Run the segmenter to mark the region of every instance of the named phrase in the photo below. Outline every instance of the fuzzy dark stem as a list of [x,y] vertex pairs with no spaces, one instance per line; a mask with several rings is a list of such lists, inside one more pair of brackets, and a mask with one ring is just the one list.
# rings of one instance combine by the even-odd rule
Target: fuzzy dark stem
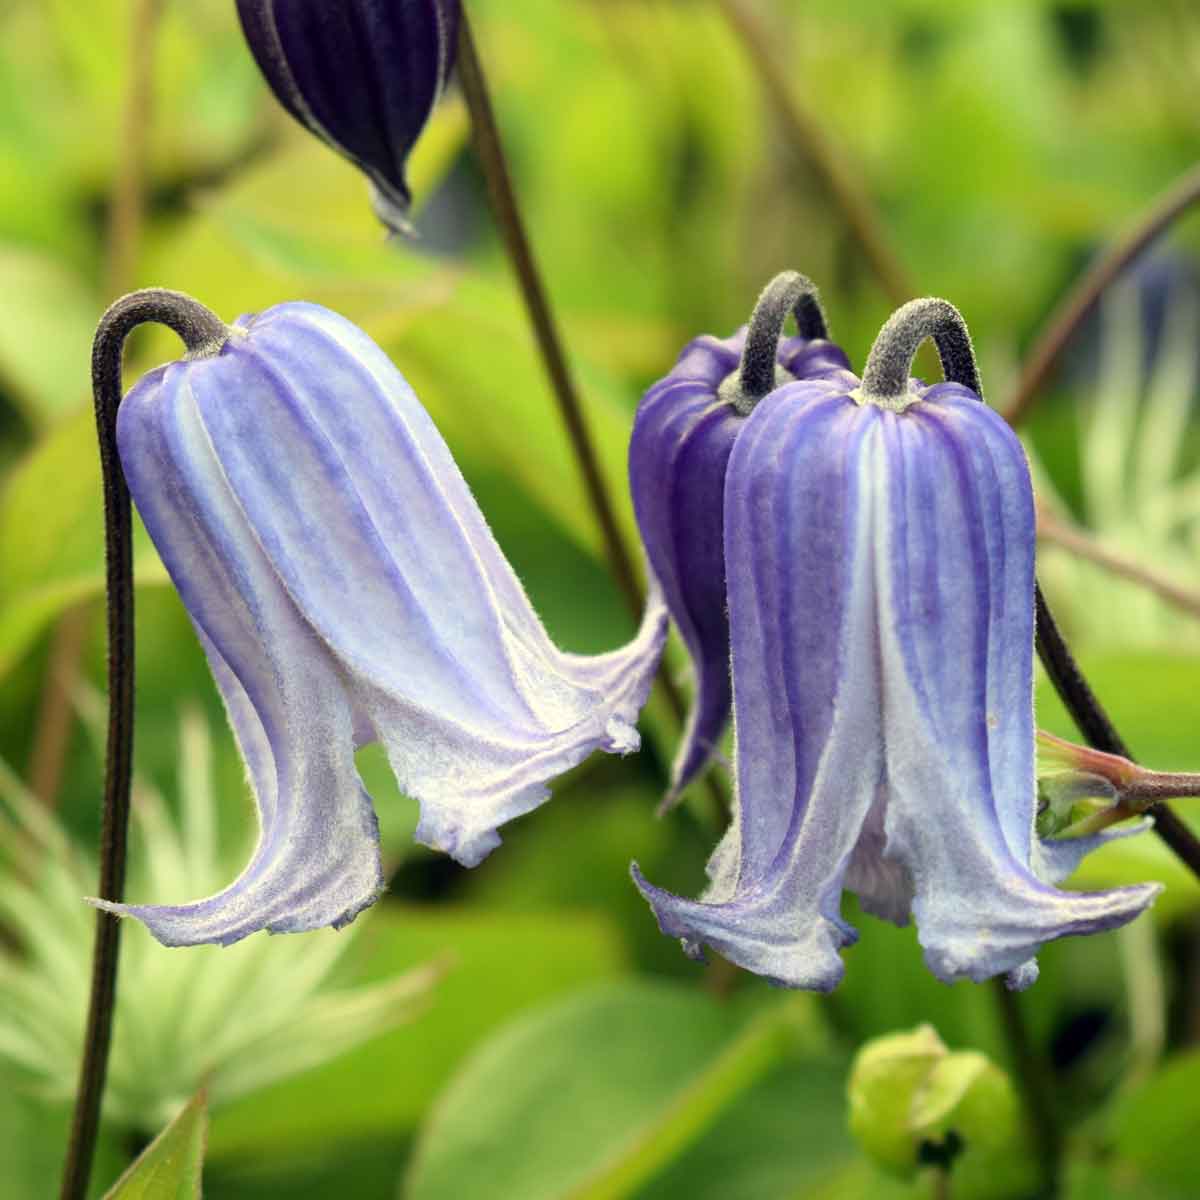
[[[495,219],[518,282],[537,344],[593,511],[599,525],[611,571],[634,619],[640,619],[644,598],[603,477],[577,389],[574,382],[520,210],[468,15],[464,7],[460,18],[457,57],[458,77],[471,120],[474,144],[483,172]],[[662,670],[657,678],[675,719],[682,722],[686,709],[683,694],[668,672]],[[711,771],[706,782],[716,811],[727,815],[730,803],[720,782]]]
[[1106,253],[1097,258],[1058,306],[1028,356],[1011,400],[1004,413],[1010,424],[1017,424],[1026,414],[1069,343],[1105,290],[1183,213],[1200,199],[1200,165],[1188,171],[1159,196]]
[[1194,798],[1200,796],[1200,774],[1191,773],[1147,772],[1144,778],[1135,780],[1122,789],[1122,799],[1131,807],[1139,807],[1145,804],[1172,798]]
[[918,347],[927,338],[932,338],[937,348],[946,380],[962,384],[982,398],[982,391],[970,337],[965,321],[955,307],[946,301],[933,298],[912,300],[898,308],[884,325],[873,344],[863,373],[861,390],[864,398],[876,401],[902,401],[908,394],[909,372]]
[[[108,650],[108,722],[98,897],[119,903],[123,897],[132,766],[134,715],[134,685],[133,558],[131,501],[116,446],[116,416],[122,396],[122,353],[126,338],[135,327],[146,322],[162,323],[177,332],[191,356],[217,352],[227,336],[226,326],[210,311],[182,293],[152,288],[126,296],[113,304],[102,317],[93,344],[91,370],[102,476],[105,523]],[[119,951],[119,918],[98,911],[93,954],[91,988],[76,1101],[60,1193],[62,1200],[85,1200],[94,1154],[112,1032]]]
[[777,386],[777,351],[784,324],[789,313],[793,315],[799,335],[810,340],[828,338],[828,326],[816,286],[805,276],[795,271],[785,271],[776,276],[760,294],[750,320],[738,372],[731,379],[732,387],[727,390],[723,385],[722,394],[743,415],[748,415],[757,402]]
[[[1036,643],[1039,656],[1056,691],[1084,738],[1092,748],[1133,760],[1132,756],[1075,661],[1039,587],[1036,592]],[[1144,810],[1154,818],[1154,831],[1195,875],[1200,879],[1200,840],[1184,822],[1162,801]]]

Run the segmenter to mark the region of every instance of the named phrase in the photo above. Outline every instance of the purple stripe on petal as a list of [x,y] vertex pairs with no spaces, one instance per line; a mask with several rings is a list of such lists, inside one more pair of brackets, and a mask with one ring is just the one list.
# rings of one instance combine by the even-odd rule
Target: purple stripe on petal
[[779,388],[756,407],[737,436],[726,470],[725,528],[738,784],[736,819],[709,862],[710,889],[697,901],[671,896],[633,874],[663,928],[695,956],[706,943],[744,967],[790,986],[828,989],[841,977],[839,949],[855,939],[839,912],[842,888],[856,891],[865,910],[900,923],[914,915],[927,963],[943,981],[1004,975],[1018,989],[1034,982],[1038,946],[1058,937],[1110,928],[1135,918],[1159,890],[1153,885],[1074,895],[1052,887],[1102,838],[1040,843],[1033,840],[1035,797],[1032,693],[1034,528],[1032,495],[1023,451],[1004,422],[958,385],[910,389],[915,400],[902,411],[861,401],[855,384],[840,366],[819,378]]
[[626,754],[639,744],[635,721],[651,685],[665,635],[666,609],[653,587],[641,629],[627,647],[596,657],[563,653],[548,638],[432,423],[385,355],[348,322],[312,305],[285,305],[243,322],[219,355],[172,365],[137,386],[118,411],[119,446],[132,494],[205,646],[250,773],[260,817],[260,839],[248,869],[223,893],[185,906],[126,906],[168,944],[234,940],[262,927],[280,932],[346,922],[381,889],[374,811],[354,768],[354,749],[368,738],[382,741],[400,785],[422,805],[417,837],[473,866],[498,844],[497,826],[544,801],[549,781],[597,749]]
[[238,11],[247,41],[264,76],[284,108],[308,129],[361,168],[375,185],[377,214],[391,229],[404,229],[410,197],[405,174],[406,161],[448,79],[453,64],[460,13],[459,0],[341,0],[335,5],[322,0],[238,0]]
[[[746,329],[727,339],[698,337],[684,349],[671,373],[649,390],[640,405],[630,445],[629,466],[634,508],[652,569],[662,584],[666,602],[691,657],[696,677],[696,693],[673,768],[668,804],[701,772],[716,750],[729,719],[731,699],[729,629],[726,600],[723,504],[727,461],[747,421],[719,396],[721,382],[738,370]],[[797,337],[780,341],[777,357],[781,370],[805,378],[841,377],[849,366],[843,352],[831,342]]]

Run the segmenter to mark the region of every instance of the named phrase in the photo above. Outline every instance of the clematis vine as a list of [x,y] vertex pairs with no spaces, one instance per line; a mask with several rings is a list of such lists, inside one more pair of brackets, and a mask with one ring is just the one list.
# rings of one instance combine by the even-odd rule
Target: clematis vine
[[[635,512],[650,566],[661,584],[668,608],[690,655],[696,680],[695,697],[672,772],[667,804],[671,804],[710,759],[727,724],[731,705],[725,553],[722,520],[726,467],[734,444],[756,402],[777,386],[799,379],[830,378],[850,369],[845,353],[831,341],[816,287],[798,272],[782,272],[762,291],[750,323],[726,340],[704,335],[687,344],[671,372],[647,391],[639,407],[630,444],[629,475]],[[794,315],[798,337],[780,338],[789,311]]]
[[[944,982],[1004,975],[1014,989],[1034,982],[1038,947],[1060,936],[1101,931],[1134,919],[1159,892],[1155,884],[1077,895],[1056,889],[1088,850],[1115,833],[1045,842],[1036,838],[1032,659],[1034,634],[1034,506],[1027,464],[1020,443],[1004,421],[982,403],[969,338],[959,313],[943,301],[925,300],[903,306],[882,328],[860,381],[846,373],[786,383],[759,400],[735,440],[724,473],[724,547],[731,646],[737,797],[735,820],[709,862],[710,888],[694,902],[666,893],[632,869],[664,932],[679,937],[694,958],[706,943],[737,964],[787,986],[828,991],[844,973],[839,951],[858,936],[840,914],[842,890],[854,891],[865,911],[901,924],[914,917],[928,967]],[[934,337],[948,382],[929,387],[908,377],[918,343]],[[711,581],[683,579],[704,594]]]
[[128,394],[117,412],[117,443],[130,492],[198,631],[246,762],[260,816],[261,835],[251,863],[232,885],[210,898],[177,905],[99,903],[113,912],[138,916],[164,944],[231,943],[259,929],[295,931],[346,923],[379,895],[382,885],[375,812],[355,770],[354,751],[367,742],[382,742],[401,789],[421,803],[416,839],[472,867],[499,844],[498,827],[544,802],[549,781],[596,749],[625,754],[639,745],[634,722],[650,687],[665,635],[666,611],[654,590],[635,640],[613,653],[588,657],[557,650],[544,630],[432,421],[382,350],[348,320],[313,304],[290,302],[222,328],[183,360],[152,371]]
[[449,79],[454,62],[460,13],[459,0],[338,0],[237,0],[238,13],[251,51],[278,100],[294,118],[365,172],[371,182],[375,213],[391,231],[407,231],[411,196],[406,177],[406,161]]

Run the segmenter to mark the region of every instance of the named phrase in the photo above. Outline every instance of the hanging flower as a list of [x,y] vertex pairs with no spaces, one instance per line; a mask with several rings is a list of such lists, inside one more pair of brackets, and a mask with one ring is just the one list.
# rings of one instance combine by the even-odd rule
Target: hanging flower
[[[788,986],[829,990],[843,974],[839,950],[857,937],[839,913],[842,889],[855,891],[864,910],[902,924],[913,915],[928,966],[944,982],[1006,974],[1011,987],[1026,987],[1036,976],[1035,951],[1048,940],[1122,925],[1144,910],[1159,890],[1155,884],[1077,895],[1054,888],[1104,836],[1041,843],[1035,836],[1033,687],[1034,509],[1027,464],[1019,442],[1002,419],[980,402],[969,338],[957,312],[943,301],[917,301],[897,311],[876,340],[861,384],[843,377],[786,384],[756,404],[730,454],[725,485],[724,540],[731,635],[738,803],[734,823],[709,862],[710,888],[698,902],[672,896],[633,874],[664,930],[696,957],[706,942],[735,963]],[[926,335],[936,339],[949,382],[928,388],[907,377],[913,353]]]
[[[710,760],[728,721],[730,709],[729,639],[722,518],[726,466],[734,443],[756,401],[780,383],[806,378],[835,377],[850,366],[842,350],[827,339],[827,328],[814,285],[796,271],[778,275],[761,294],[750,324],[728,339],[701,336],[685,347],[672,371],[647,392],[639,407],[630,446],[629,469],[634,508],[650,565],[662,586],[668,608],[691,657],[696,678],[696,695],[673,768],[668,805]],[[794,313],[799,336],[781,341],[780,334],[789,311]]]
[[392,231],[406,230],[411,197],[405,174],[407,158],[448,81],[454,60],[460,11],[458,0],[286,0],[237,0],[238,13],[252,53],[278,100],[294,118],[365,172],[373,186],[373,203],[379,219]]
[[120,405],[117,442],[132,496],[198,631],[249,769],[262,827],[252,862],[232,886],[207,899],[176,906],[102,905],[138,917],[166,944],[230,943],[256,930],[292,931],[346,923],[378,896],[382,886],[375,812],[355,770],[354,750],[371,741],[382,742],[400,787],[421,803],[416,839],[473,867],[499,843],[497,828],[547,799],[546,782],[598,749],[625,754],[639,745],[634,722],[649,689],[665,635],[665,609],[654,594],[635,640],[619,651],[594,657],[562,653],[547,636],[431,420],[384,353],[352,323],[314,304],[292,303],[237,321],[221,346],[149,373]]

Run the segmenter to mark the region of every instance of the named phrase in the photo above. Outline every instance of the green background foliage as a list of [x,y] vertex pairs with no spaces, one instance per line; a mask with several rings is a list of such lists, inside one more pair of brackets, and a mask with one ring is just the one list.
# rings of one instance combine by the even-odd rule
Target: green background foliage
[[[626,873],[635,857],[654,881],[693,894],[718,831],[701,788],[665,820],[653,816],[677,730],[655,701],[639,757],[585,764],[556,786],[554,802],[505,830],[503,848],[470,873],[410,843],[416,812],[369,749],[360,764],[383,820],[392,886],[341,969],[348,981],[380,980],[444,954],[450,966],[423,1015],[341,1058],[212,1111],[204,1186],[212,1197],[600,1198],[904,1197],[928,1194],[931,1180],[891,1181],[866,1160],[847,1131],[844,1086],[851,1056],[868,1038],[930,1022],[952,1050],[974,1049],[1014,1066],[991,990],[938,984],[923,968],[915,936],[847,909],[863,938],[847,954],[847,979],[829,999],[787,996],[717,963],[698,968],[660,935]],[[121,289],[157,284],[188,291],[227,319],[289,299],[317,300],[356,320],[385,347],[432,413],[552,634],[571,650],[608,649],[631,632],[484,199],[462,101],[453,90],[426,130],[411,168],[420,241],[384,243],[358,174],[279,113],[242,42],[231,0],[163,3],[147,128],[144,226]],[[793,266],[820,282],[835,334],[858,364],[890,307],[811,163],[765,104],[757,69],[711,0],[479,0],[470,4],[528,225],[585,395],[587,414],[625,532],[634,535],[623,465],[635,403],[693,335],[732,332],[769,276]],[[1200,12],[1181,3],[764,0],[757,5],[795,93],[868,197],[917,292],[950,297],[971,323],[990,400],[1003,402],[1034,332],[1086,259],[1197,156]],[[129,84],[132,4],[123,0],[11,0],[0,9],[0,718],[0,760],[30,771],[60,619],[81,613],[83,676],[103,682],[101,519],[87,374],[89,335],[114,288],[108,213],[129,157],[122,113]],[[1170,1200],[1194,1189],[1200,1089],[1197,1054],[1200,888],[1153,838],[1143,836],[1094,856],[1075,881],[1086,888],[1160,878],[1168,889],[1141,929],[1046,947],[1040,983],[1020,1001],[1068,1138],[1069,1195]],[[1160,769],[1197,770],[1195,628],[1100,572],[1080,574],[1048,552],[1043,573],[1097,688],[1140,757]],[[169,797],[177,792],[175,728],[181,705],[202,704],[215,730],[222,843],[236,845],[251,822],[241,768],[197,643],[150,544],[138,531],[138,765]],[[1098,333],[1088,330],[1026,431],[1042,477],[1078,523],[1096,515],[1082,467]],[[65,1136],[66,1106],[0,1060],[0,1164],[12,1200],[45,1195]],[[101,762],[76,722],[55,804],[80,843],[95,846]],[[1200,587],[1200,568],[1189,538],[1149,540],[1135,525],[1110,531],[1183,586]],[[107,1124],[96,1173],[99,1195],[156,1131]],[[132,341],[126,380],[179,352],[170,335],[151,331]],[[1197,221],[1168,240],[1163,259],[1196,270]],[[1070,737],[1069,721],[1042,681],[1039,723]],[[1197,437],[1185,429],[1180,473],[1195,469]]]

